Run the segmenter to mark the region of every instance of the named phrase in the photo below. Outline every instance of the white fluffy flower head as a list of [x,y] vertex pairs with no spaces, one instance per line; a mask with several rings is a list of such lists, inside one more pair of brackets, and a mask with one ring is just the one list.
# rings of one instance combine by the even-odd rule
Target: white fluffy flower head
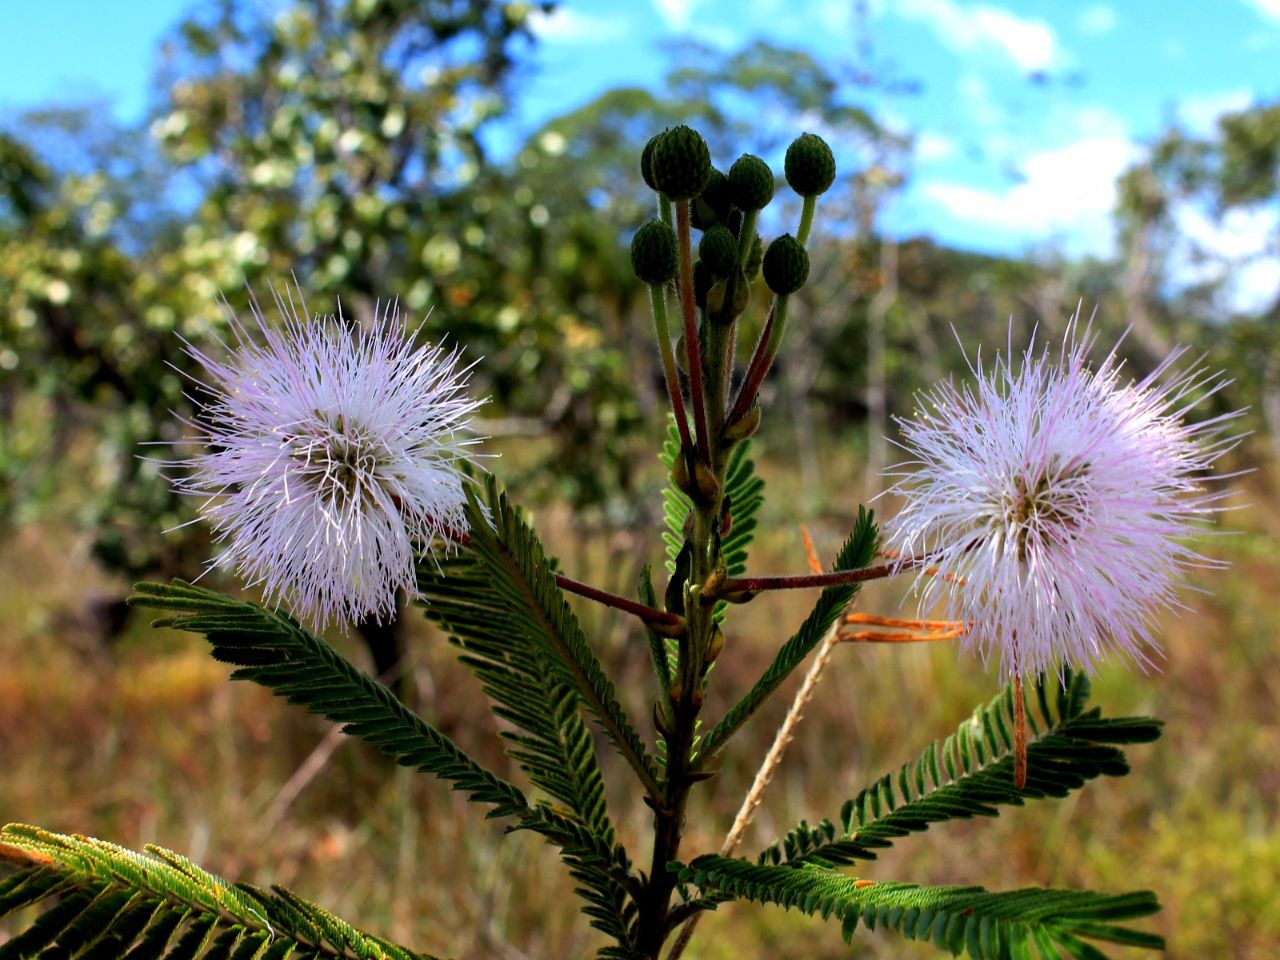
[[203,450],[175,465],[186,468],[174,482],[178,489],[201,497],[200,513],[211,523],[223,548],[211,564],[232,566],[249,584],[261,584],[268,602],[281,602],[312,625],[394,616],[397,590],[416,596],[415,559],[436,537],[454,540],[465,530],[463,476],[459,468],[469,442],[462,432],[478,403],[466,398],[467,369],[459,369],[459,353],[415,344],[393,305],[382,310],[369,325],[357,326],[338,316],[309,316],[276,296],[283,323],[269,326],[254,302],[255,330],[248,331],[232,317],[234,344],[221,359],[188,345],[188,352],[205,368],[207,397],[194,424]]
[[1003,676],[1029,675],[1070,665],[1087,671],[1110,650],[1147,663],[1156,614],[1177,604],[1177,588],[1188,567],[1210,564],[1186,542],[1218,509],[1225,493],[1204,488],[1207,470],[1236,440],[1224,432],[1234,413],[1189,426],[1182,418],[1195,404],[1224,385],[1221,378],[1194,366],[1178,369],[1185,351],[1175,350],[1153,373],[1137,383],[1127,380],[1114,350],[1095,368],[1086,360],[1096,338],[1072,322],[1057,357],[1033,344],[1017,363],[1007,351],[988,373],[976,364],[976,386],[959,388],[947,382],[922,397],[915,417],[900,422],[910,460],[896,467],[894,492],[905,500],[901,511],[887,524],[887,545],[905,555],[930,557],[938,575],[921,574],[916,583],[923,605],[942,597],[951,617],[969,624],[966,642],[985,657],[996,656]]

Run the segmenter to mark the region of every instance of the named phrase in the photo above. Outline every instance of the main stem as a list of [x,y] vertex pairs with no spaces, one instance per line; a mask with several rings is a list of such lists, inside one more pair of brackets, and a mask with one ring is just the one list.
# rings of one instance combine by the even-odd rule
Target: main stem
[[[721,518],[722,500],[730,446],[723,442],[728,381],[727,366],[732,326],[705,318],[707,347],[705,362],[698,347],[698,330],[686,317],[685,336],[695,423],[700,425],[699,448],[716,481],[713,497],[695,497],[689,539],[692,552],[685,607],[686,634],[681,639],[676,678],[667,696],[665,731],[667,765],[662,804],[655,804],[655,840],[647,884],[639,905],[637,950],[645,960],[659,960],[664,943],[672,930],[671,902],[677,880],[668,865],[678,859],[690,789],[697,779],[691,758],[696,727],[702,705],[706,659],[714,629],[714,601],[702,597],[700,589],[722,561],[714,547]],[[687,204],[677,204],[678,238],[687,227]],[[692,289],[682,265],[682,298],[688,290],[692,309]],[[682,243],[682,261],[686,254]]]

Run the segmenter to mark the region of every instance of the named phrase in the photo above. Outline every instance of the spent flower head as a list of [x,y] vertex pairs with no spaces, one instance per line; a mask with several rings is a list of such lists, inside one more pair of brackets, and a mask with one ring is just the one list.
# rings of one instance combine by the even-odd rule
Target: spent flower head
[[949,616],[968,624],[966,643],[986,657],[995,656],[1006,678],[1072,667],[1088,670],[1107,652],[1116,651],[1145,664],[1157,613],[1178,604],[1177,589],[1188,567],[1212,565],[1187,542],[1221,506],[1225,492],[1205,489],[1208,469],[1237,440],[1226,431],[1234,413],[1190,425],[1182,418],[1203,399],[1225,385],[1221,376],[1196,365],[1180,367],[1186,350],[1176,349],[1148,376],[1136,382],[1126,379],[1115,349],[1095,368],[1086,359],[1097,337],[1071,322],[1058,355],[1032,344],[1017,363],[1009,349],[988,372],[977,361],[974,387],[944,383],[922,397],[915,417],[900,422],[910,459],[892,471],[904,507],[887,525],[887,546],[905,555],[928,558],[933,567],[915,581],[924,605],[944,598]]
[[234,345],[218,358],[188,344],[188,353],[204,367],[208,377],[194,426],[202,451],[172,465],[185,468],[172,480],[178,490],[203,498],[198,511],[211,523],[223,548],[210,565],[231,566],[251,585],[261,584],[268,602],[281,602],[312,625],[394,616],[397,590],[416,595],[415,559],[434,539],[455,540],[465,528],[462,461],[471,442],[463,432],[478,403],[465,396],[469,368],[459,368],[459,351],[415,344],[393,305],[387,305],[366,325],[351,324],[340,315],[311,317],[277,295],[282,325],[267,325],[255,300],[253,304],[254,331],[231,319]]

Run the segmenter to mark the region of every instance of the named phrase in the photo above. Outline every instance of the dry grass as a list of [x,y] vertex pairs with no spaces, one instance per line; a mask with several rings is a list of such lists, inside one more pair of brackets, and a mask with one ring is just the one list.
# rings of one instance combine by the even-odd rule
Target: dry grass
[[[112,649],[96,646],[74,614],[89,595],[120,589],[96,573],[76,544],[55,527],[25,531],[5,546],[0,570],[0,820],[31,821],[58,831],[91,833],[134,847],[150,841],[181,850],[217,873],[261,883],[282,883],[372,930],[423,950],[459,957],[539,958],[588,956],[597,941],[576,916],[570,885],[551,850],[529,835],[509,836],[439,784],[395,768],[359,743],[341,742],[287,806],[281,790],[317,747],[328,748],[325,726],[248,685],[232,685],[195,638],[153,631],[139,618]],[[992,821],[949,824],[908,840],[862,871],[864,875],[931,882],[979,882],[995,888],[1034,884],[1156,889],[1167,907],[1153,924],[1171,939],[1171,958],[1271,958],[1280,939],[1280,838],[1275,797],[1280,789],[1280,659],[1274,641],[1280,585],[1280,523],[1259,491],[1263,506],[1230,518],[1245,532],[1210,544],[1232,569],[1203,575],[1195,612],[1169,623],[1163,672],[1145,676],[1113,665],[1096,678],[1097,695],[1108,711],[1151,712],[1168,720],[1164,740],[1132,750],[1134,777],[1094,784],[1066,801],[1029,807]],[[950,729],[994,689],[991,673],[946,645],[840,647],[741,851],[751,853],[803,818],[833,817],[859,788]],[[774,909],[729,906],[706,918],[687,957],[711,960],[769,957],[934,957],[932,950],[862,933],[850,949],[828,925]],[[414,619],[414,671],[426,715],[485,761],[501,765],[491,718],[475,685],[440,637]],[[805,613],[810,597],[794,593],[759,599],[731,632],[707,706],[713,718],[747,687]],[[812,523],[823,556],[832,555],[855,507],[852,496],[827,513],[800,515],[805,499],[780,463],[766,466],[772,494],[752,565],[762,573],[804,568],[797,524]],[[689,853],[716,849],[786,707],[790,688],[743,732],[691,811]],[[630,589],[642,554],[656,559],[657,547],[577,529],[563,511],[543,510],[536,521],[571,575],[603,568],[614,588]],[[646,717],[650,690],[643,637],[608,612],[582,608],[583,619],[636,715]],[[612,808],[622,834],[642,862],[647,810],[625,794],[626,767],[608,761]],[[864,596],[860,609],[892,614],[898,598],[882,587]],[[852,465],[836,451],[823,464],[829,477]],[[338,635],[334,640],[359,661],[357,644]]]

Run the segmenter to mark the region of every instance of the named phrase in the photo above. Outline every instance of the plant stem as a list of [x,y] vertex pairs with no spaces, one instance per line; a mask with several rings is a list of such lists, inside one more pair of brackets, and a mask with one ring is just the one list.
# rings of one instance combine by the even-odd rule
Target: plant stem
[[[693,776],[692,750],[703,698],[707,653],[715,628],[714,605],[701,596],[701,588],[722,561],[716,548],[729,446],[722,443],[726,387],[725,378],[715,376],[715,370],[723,368],[729,328],[720,329],[709,319],[708,346],[711,366],[710,427],[705,452],[715,481],[713,497],[695,500],[689,529],[690,569],[685,585],[685,630],[680,639],[676,678],[668,692],[671,724],[665,732],[667,765],[662,802],[654,804],[655,824],[653,854],[644,893],[638,898],[637,953],[646,960],[659,960],[664,943],[674,928],[671,901],[677,879],[668,866],[679,857],[688,796],[698,778]],[[686,334],[691,384],[702,382],[702,362],[697,353],[697,330]],[[684,219],[681,235],[687,239],[687,201],[677,206]],[[681,284],[692,308],[692,291],[685,274]],[[696,397],[705,402],[700,385]]]
[[738,269],[743,269],[750,255],[750,251],[754,241],[759,213],[757,210],[744,211],[742,224],[738,234]]
[[931,562],[931,556],[898,560],[888,564],[851,570],[793,576],[729,578],[724,580],[719,590],[720,595],[743,592],[760,592],[776,590],[814,588],[865,582],[885,578],[917,568]]
[[1014,737],[1015,741],[1014,758],[1014,782],[1017,789],[1022,789],[1026,786],[1027,774],[1027,731],[1023,685],[1021,675],[1016,675],[1014,679]]
[[557,574],[555,578],[558,586],[567,591],[636,616],[649,625],[656,627],[680,627],[684,619],[676,614],[654,608],[562,575]]
[[690,199],[676,201],[676,233],[679,258],[679,292],[683,323],[683,332],[691,403],[697,438],[698,457],[710,466],[711,461],[708,428],[703,387],[703,375],[692,274],[692,248],[690,218]]
[[812,228],[816,206],[816,195],[810,195],[803,198],[801,218],[797,231],[796,238],[802,245],[806,245]]
[[669,396],[683,450],[689,450],[692,446],[679,378],[670,339],[670,334],[666,306],[665,285],[655,284],[649,286],[651,308]]
[[[819,680],[839,640],[839,621],[835,621],[827,630],[765,758],[757,772],[720,849],[720,855],[727,857],[733,853],[751,822],[767,788],[793,738]],[[684,926],[665,960],[678,960],[691,938],[702,915],[698,913],[693,915]]]
[[746,415],[756,397],[775,356],[777,344],[780,340],[781,326],[785,324],[787,297],[775,297],[772,303],[735,401],[726,422],[730,424],[736,423]]

